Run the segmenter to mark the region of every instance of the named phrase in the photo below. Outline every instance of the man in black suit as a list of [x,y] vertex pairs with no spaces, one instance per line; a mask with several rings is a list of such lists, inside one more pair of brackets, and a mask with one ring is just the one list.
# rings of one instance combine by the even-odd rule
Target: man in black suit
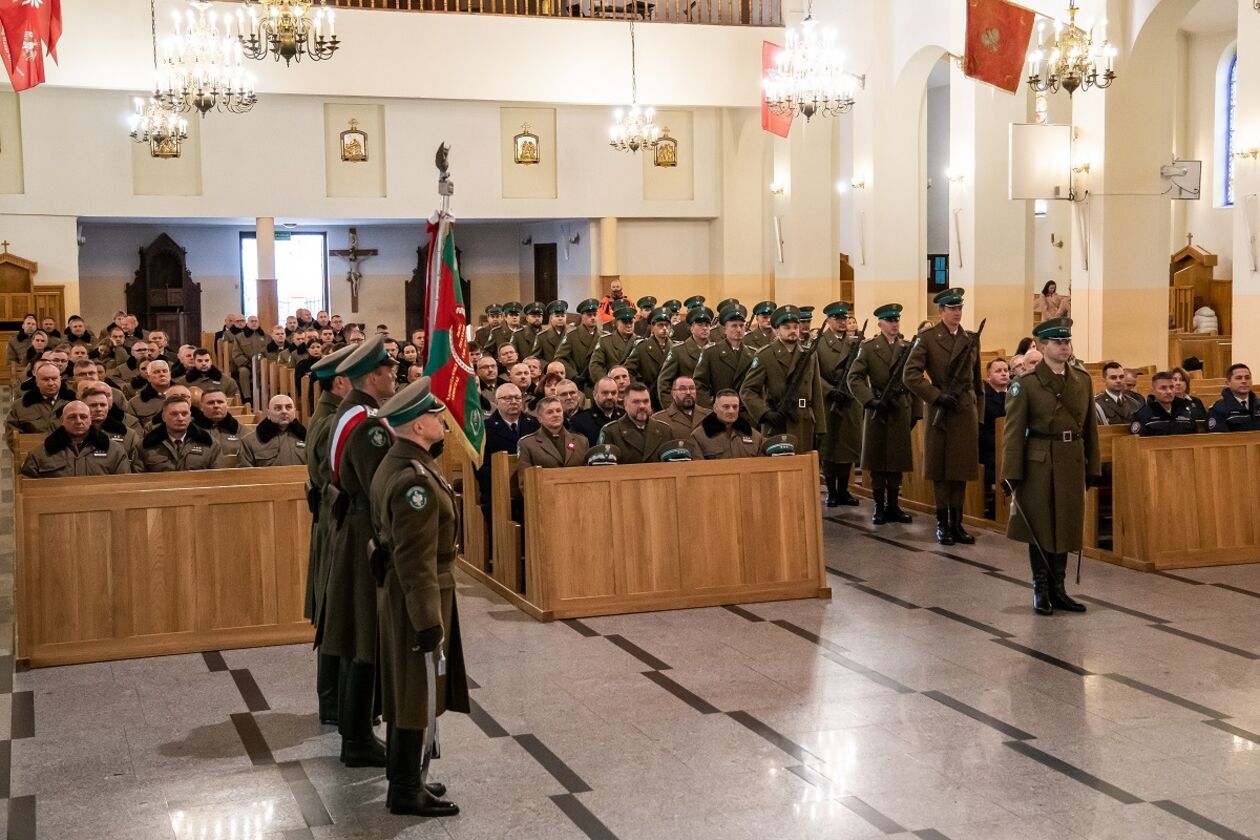
[[600,431],[607,424],[619,419],[625,413],[618,407],[618,385],[611,377],[604,377],[597,382],[594,387],[591,407],[581,411],[574,415],[569,427],[573,431],[586,437],[590,445],[594,446],[598,441]]
[[517,452],[519,439],[523,436],[538,431],[541,425],[534,417],[524,412],[523,394],[515,384],[507,383],[499,386],[495,393],[496,409],[485,421],[486,439],[482,466],[476,472],[480,494],[480,504],[487,517],[491,516],[490,500],[491,480],[491,456],[497,452],[503,451],[513,454]]

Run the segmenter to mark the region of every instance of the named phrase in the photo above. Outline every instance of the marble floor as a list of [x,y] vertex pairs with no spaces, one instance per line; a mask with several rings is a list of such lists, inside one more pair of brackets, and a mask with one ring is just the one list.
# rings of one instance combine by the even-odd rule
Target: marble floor
[[[427,821],[387,815],[382,771],[344,769],[337,761],[338,737],[315,717],[313,656],[304,646],[227,651],[12,673],[11,624],[0,628],[0,773],[10,840],[283,840],[349,838],[594,838],[730,838],[947,838],[981,840],[1060,838],[1260,838],[1260,565],[1149,576],[1086,560],[1082,579],[1088,613],[1039,618],[1031,613],[1025,554],[995,534],[943,552],[931,542],[928,518],[871,532],[864,507],[830,516],[824,527],[833,598],[538,624],[467,579],[458,590],[475,713],[443,718],[443,755],[433,771],[463,810],[457,818]],[[0,497],[0,586],[11,592],[11,497]]]

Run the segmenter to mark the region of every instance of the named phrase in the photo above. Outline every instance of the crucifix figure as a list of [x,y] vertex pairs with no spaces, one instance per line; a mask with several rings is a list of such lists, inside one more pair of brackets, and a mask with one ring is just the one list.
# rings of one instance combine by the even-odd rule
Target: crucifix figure
[[359,263],[367,258],[378,254],[378,249],[358,249],[358,243],[357,228],[351,227],[349,231],[349,241],[350,247],[346,249],[329,250],[330,256],[342,257],[348,261],[349,267],[346,278],[351,290],[351,310],[352,314],[359,312],[359,290],[362,274],[359,268]]

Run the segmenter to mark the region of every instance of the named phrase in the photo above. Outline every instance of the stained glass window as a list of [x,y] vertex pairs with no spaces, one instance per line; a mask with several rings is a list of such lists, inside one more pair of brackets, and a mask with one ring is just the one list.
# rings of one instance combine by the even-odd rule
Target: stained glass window
[[1234,203],[1235,158],[1234,154],[1236,119],[1237,67],[1237,55],[1235,54],[1231,61],[1228,73],[1226,87],[1226,126],[1224,204],[1231,207]]

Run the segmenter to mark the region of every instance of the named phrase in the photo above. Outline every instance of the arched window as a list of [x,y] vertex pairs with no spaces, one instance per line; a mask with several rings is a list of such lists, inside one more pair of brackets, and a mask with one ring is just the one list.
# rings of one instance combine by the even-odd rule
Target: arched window
[[1225,93],[1226,101],[1225,106],[1226,118],[1225,159],[1224,164],[1225,182],[1224,187],[1225,205],[1230,206],[1234,205],[1234,192],[1235,160],[1234,155],[1236,124],[1237,62],[1236,52],[1230,62],[1225,82]]

